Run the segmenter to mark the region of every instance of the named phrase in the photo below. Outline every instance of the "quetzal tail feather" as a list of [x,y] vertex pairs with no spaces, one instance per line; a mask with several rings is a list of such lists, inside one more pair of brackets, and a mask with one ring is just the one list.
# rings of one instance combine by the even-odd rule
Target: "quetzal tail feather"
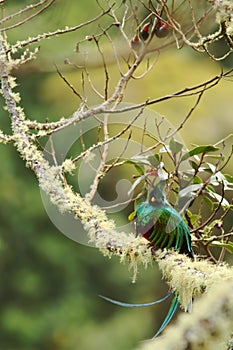
[[171,305],[167,314],[160,328],[159,329],[153,337],[154,338],[156,338],[164,329],[169,323],[174,315],[176,311],[179,304],[178,297],[178,295],[175,295],[172,300]]
[[[136,307],[143,307],[152,306],[156,304],[158,304],[164,301],[171,296],[175,292],[169,292],[166,296],[161,299],[152,302],[146,303],[137,304],[127,303],[122,302],[100,295],[98,296],[105,300],[112,303],[123,307],[127,307],[131,308]],[[154,336],[152,338],[156,338],[164,329],[169,323],[174,315],[176,311],[179,304],[178,297],[177,293],[173,298],[168,312],[161,326]]]
[[121,302],[107,297],[105,296],[100,295],[98,296],[105,300],[117,305],[125,307],[131,307],[129,308],[136,307],[143,307],[152,306],[156,304],[160,303],[164,301],[168,298],[173,294],[173,292],[169,292],[166,296],[161,299],[152,302],[146,303],[137,304],[127,303]]

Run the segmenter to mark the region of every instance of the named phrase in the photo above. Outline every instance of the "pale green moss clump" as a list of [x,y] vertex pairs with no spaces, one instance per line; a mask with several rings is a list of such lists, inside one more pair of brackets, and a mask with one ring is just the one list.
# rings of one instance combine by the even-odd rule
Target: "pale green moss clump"
[[226,25],[226,30],[228,35],[232,35],[233,33],[233,1],[231,0],[209,0],[210,4],[211,3],[215,6],[216,10],[216,22],[220,24],[224,22]]
[[151,252],[151,248],[148,247],[148,242],[143,238],[136,238],[134,234],[128,234],[121,232],[117,232],[114,230],[109,230],[106,235],[102,235],[96,242],[96,246],[100,249],[103,254],[110,257],[114,254],[120,256],[120,262],[127,263],[129,264],[129,269],[133,271],[132,282],[134,283],[136,280],[138,270],[138,266],[142,264],[146,268],[148,265],[153,263],[154,258]]
[[167,282],[172,290],[178,293],[180,305],[184,310],[188,309],[191,300],[200,297],[203,293],[207,293],[211,287],[229,280],[233,280],[233,271],[228,265],[215,265],[206,260],[200,261],[193,261],[184,255],[179,254],[175,252],[170,253],[166,252],[163,252],[157,255],[158,260],[158,264],[162,272],[164,278]]
[[160,337],[150,342],[142,344],[137,350],[185,350],[189,349],[196,350],[227,350],[227,344],[233,329],[233,281],[232,279],[213,286],[208,290],[210,291],[194,304],[192,315],[183,313],[179,316],[178,320],[174,326],[169,328],[169,326],[165,332],[165,337]]

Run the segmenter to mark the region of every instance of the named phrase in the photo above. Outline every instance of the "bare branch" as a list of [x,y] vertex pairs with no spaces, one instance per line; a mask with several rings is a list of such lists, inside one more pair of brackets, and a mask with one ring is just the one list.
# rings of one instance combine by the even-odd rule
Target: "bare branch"
[[[20,21],[10,26],[2,28],[0,28],[0,32],[2,31],[6,32],[5,31],[15,28],[24,24],[36,17],[42,13],[48,8],[56,1],[54,0],[52,0],[41,9],[31,15]],[[16,16],[21,15],[27,11],[33,9],[34,9],[45,2],[47,2],[47,0],[45,1],[41,1],[38,3],[34,5],[30,5],[28,6],[24,9],[13,15],[7,17],[0,21],[0,25],[1,24],[10,19],[11,19]]]
[[12,45],[8,52],[12,51],[13,52],[17,51],[17,50],[22,48],[33,43],[38,42],[44,39],[45,39],[58,35],[66,34],[80,29],[98,20],[105,15],[110,12],[111,8],[110,8],[106,10],[105,10],[95,17],[91,19],[76,26],[70,27],[63,29],[59,29],[55,31],[54,32],[41,34],[33,38],[29,38],[28,40],[21,41],[18,43],[14,45]]

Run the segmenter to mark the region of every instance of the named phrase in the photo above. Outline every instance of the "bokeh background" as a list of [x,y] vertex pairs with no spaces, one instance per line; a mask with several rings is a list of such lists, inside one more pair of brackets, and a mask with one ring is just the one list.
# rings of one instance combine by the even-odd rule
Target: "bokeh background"
[[[27,169],[12,145],[0,145],[0,277],[0,350],[73,350],[77,349],[86,350],[129,350],[134,348],[138,342],[151,337],[161,323],[168,308],[168,303],[144,309],[125,309],[109,304],[97,296],[101,294],[123,301],[134,302],[152,301],[164,295],[168,291],[156,266],[152,266],[145,270],[140,269],[136,284],[131,283],[132,274],[127,265],[119,264],[119,258],[109,259],[101,255],[96,249],[79,244],[67,238],[51,223],[43,206],[37,182],[31,171]],[[75,52],[76,43],[84,37],[97,31],[97,24],[93,24],[79,31],[40,42],[39,58],[15,72],[24,109],[29,118],[45,121],[47,117],[50,121],[71,115],[79,104],[79,100],[67,87],[56,72],[54,62],[78,90],[80,86],[80,72],[72,66],[64,64],[65,58],[78,65],[83,58],[83,52],[79,53]],[[125,102],[142,102],[149,97],[154,98],[203,81],[219,73],[221,69],[233,66],[232,57],[221,63],[212,62],[206,55],[194,53],[189,47],[178,50],[173,46],[161,52],[153,72],[142,80],[131,82],[125,97]],[[181,132],[186,145],[215,143],[232,131],[232,80],[223,80],[220,84],[206,93],[192,117]],[[94,0],[83,1],[69,0],[59,0],[46,12],[33,21],[24,26],[16,28],[8,33],[11,42],[46,31],[50,31],[83,22],[100,12]],[[180,123],[194,102],[194,99],[175,99],[150,107],[162,114],[176,126]],[[92,53],[92,42],[85,44],[90,71],[97,87],[102,87],[104,76],[100,60],[94,59]],[[11,1],[5,5],[5,15],[31,1]],[[10,131],[10,124],[6,112],[1,109],[0,127],[5,131]],[[112,88],[118,76],[114,61],[109,66]],[[94,96],[88,101],[93,104],[98,103],[98,98]],[[227,173],[232,172],[232,164],[228,165]],[[113,34],[118,41],[117,28]],[[216,49],[221,51],[221,42]]]

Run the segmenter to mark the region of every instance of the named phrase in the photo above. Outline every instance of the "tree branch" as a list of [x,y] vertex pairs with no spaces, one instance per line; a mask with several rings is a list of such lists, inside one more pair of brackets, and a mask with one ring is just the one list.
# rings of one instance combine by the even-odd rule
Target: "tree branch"
[[181,314],[178,318],[174,326],[167,329],[164,336],[148,342],[146,342],[137,348],[137,350],[152,350],[156,349],[163,350],[172,350],[203,349],[208,350],[221,349],[232,349],[229,342],[229,348],[227,346],[228,340],[230,339],[233,326],[233,320],[232,316],[233,312],[233,284],[232,279],[230,280],[221,282],[215,285],[199,300],[194,303],[193,311],[192,314]]

